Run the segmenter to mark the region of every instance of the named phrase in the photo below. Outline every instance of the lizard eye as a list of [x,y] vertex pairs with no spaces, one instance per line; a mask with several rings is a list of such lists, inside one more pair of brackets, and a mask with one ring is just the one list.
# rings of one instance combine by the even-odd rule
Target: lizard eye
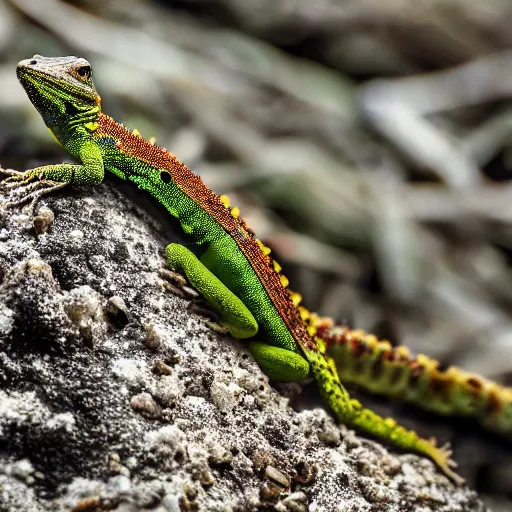
[[83,65],[85,66],[81,66],[76,69],[76,73],[82,78],[85,79],[89,79],[91,76],[91,67],[87,65]]

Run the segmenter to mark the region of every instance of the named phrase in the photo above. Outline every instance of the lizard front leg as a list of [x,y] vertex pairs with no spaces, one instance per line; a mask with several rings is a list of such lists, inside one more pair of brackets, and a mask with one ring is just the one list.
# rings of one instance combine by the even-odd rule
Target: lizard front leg
[[240,339],[252,337],[258,332],[258,325],[254,317],[239,298],[228,289],[220,279],[216,276],[199,260],[195,254],[181,244],[171,243],[165,249],[166,258],[169,265],[172,269],[185,274],[191,286],[203,296],[209,304],[213,306],[221,316],[220,324],[224,327],[236,338]]
[[78,154],[82,164],[74,164],[64,163],[38,167],[22,172],[7,170],[0,168],[0,173],[8,176],[1,184],[2,188],[12,197],[3,204],[7,206],[14,206],[30,202],[32,210],[39,198],[66,186],[71,183],[79,185],[94,185],[102,182],[104,175],[104,167],[101,151],[92,138],[80,142]]

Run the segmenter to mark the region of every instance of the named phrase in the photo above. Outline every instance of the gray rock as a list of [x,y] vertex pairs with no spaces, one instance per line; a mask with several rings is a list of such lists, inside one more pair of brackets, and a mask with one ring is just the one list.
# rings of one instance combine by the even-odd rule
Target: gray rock
[[[338,427],[327,411],[319,408],[297,412],[290,407],[288,399],[271,387],[243,344],[213,332],[203,318],[189,311],[187,301],[164,290],[158,271],[163,265],[164,244],[177,239],[179,232],[163,235],[163,228],[107,184],[96,189],[73,191],[43,201],[54,215],[44,230],[27,227],[27,216],[15,211],[1,212],[0,264],[4,274],[0,292],[0,510],[23,512],[111,509],[121,511],[229,510],[336,511],[484,511],[484,507],[473,490],[453,486],[426,458],[400,453]],[[173,224],[165,215],[162,222]]]

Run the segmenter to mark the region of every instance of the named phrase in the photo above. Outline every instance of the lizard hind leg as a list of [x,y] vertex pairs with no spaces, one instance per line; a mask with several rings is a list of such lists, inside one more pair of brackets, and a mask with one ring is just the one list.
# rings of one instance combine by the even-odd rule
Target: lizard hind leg
[[258,331],[258,325],[254,317],[241,300],[215,275],[199,260],[195,254],[181,244],[171,243],[165,249],[166,258],[170,267],[176,271],[184,273],[192,287],[204,297],[208,303],[214,307],[221,317],[221,326],[225,327],[234,338],[241,339],[253,337]]
[[[179,272],[183,272],[194,289],[202,295],[217,311],[221,317],[221,326],[225,327],[235,337],[239,339],[252,337],[256,335],[258,330],[258,325],[255,319],[240,299],[219,280],[190,250],[179,244],[174,243],[167,246],[165,250],[167,261],[171,268]],[[300,354],[264,343],[252,342],[250,346],[251,353],[260,367],[271,380],[286,381],[305,380],[309,375],[309,364]]]
[[300,381],[306,379],[310,373],[310,365],[300,354],[264,343],[258,342],[251,342],[249,347],[254,358],[260,367],[270,379],[278,381]]

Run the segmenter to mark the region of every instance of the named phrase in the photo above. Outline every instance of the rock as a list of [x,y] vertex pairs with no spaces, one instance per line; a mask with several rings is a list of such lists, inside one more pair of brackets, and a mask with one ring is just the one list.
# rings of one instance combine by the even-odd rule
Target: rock
[[[174,511],[188,508],[203,511],[228,510],[403,510],[421,510],[482,512],[485,508],[473,490],[452,485],[427,459],[402,453],[363,438],[356,444],[353,435],[338,427],[328,412],[319,408],[297,412],[270,385],[242,343],[212,331],[201,317],[188,311],[188,302],[165,291],[157,274],[164,264],[163,249],[172,238],[162,236],[162,230],[107,184],[95,189],[74,191],[42,201],[55,213],[51,227],[41,235],[24,227],[26,219],[12,211],[3,212],[3,235],[0,241],[0,267],[5,271],[0,290],[0,509],[19,512],[112,509]],[[173,220],[163,217],[163,223],[171,225]]]

